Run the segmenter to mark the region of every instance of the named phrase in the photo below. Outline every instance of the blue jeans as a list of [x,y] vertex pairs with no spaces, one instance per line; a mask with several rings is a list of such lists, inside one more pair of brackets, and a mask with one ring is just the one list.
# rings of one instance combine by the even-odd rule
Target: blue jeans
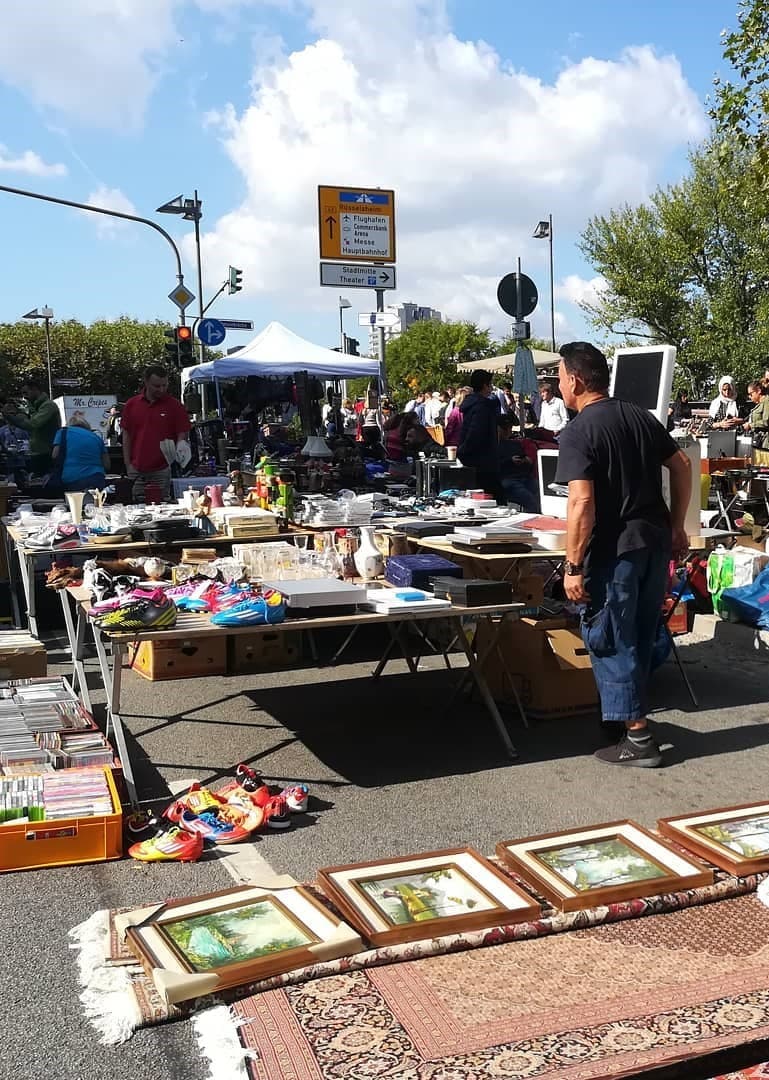
[[538,513],[540,509],[538,492],[536,483],[529,479],[524,479],[509,477],[504,477],[502,481],[503,488],[508,500],[520,505],[524,512],[533,513]]
[[644,549],[627,553],[603,565],[591,565],[584,585],[591,598],[589,608],[582,619],[582,638],[591,655],[592,667],[600,698],[603,721],[628,722],[644,719],[647,711],[647,690],[654,647],[668,578],[670,551]]

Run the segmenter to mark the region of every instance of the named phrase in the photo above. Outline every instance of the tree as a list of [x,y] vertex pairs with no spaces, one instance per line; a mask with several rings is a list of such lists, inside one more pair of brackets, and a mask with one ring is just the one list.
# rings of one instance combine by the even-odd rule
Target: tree
[[769,163],[769,142],[767,138],[767,125],[769,114],[769,0],[740,0],[737,17],[738,25],[736,30],[723,32],[723,57],[733,65],[739,81],[714,79],[715,97],[710,113],[722,141],[723,152],[733,145],[749,152],[751,165],[757,168],[763,188],[768,184],[767,167]]
[[[75,392],[79,394],[114,393],[122,400],[138,391],[143,367],[151,363],[166,364],[165,347],[169,340],[163,334],[171,325],[158,321],[146,323],[124,316],[114,321],[99,320],[87,326],[73,319],[51,324],[51,363],[54,385],[57,378],[78,379],[78,385]],[[43,325],[21,320],[11,324],[0,324],[0,392],[17,396],[27,375],[46,371],[45,331]],[[218,354],[206,353],[207,358]]]
[[402,406],[417,390],[438,390],[456,386],[458,379],[457,365],[493,356],[493,347],[488,330],[482,330],[472,322],[437,322],[424,320],[415,323],[387,345],[386,354],[387,375],[392,397]]
[[515,353],[516,349],[519,344],[527,347],[533,350],[552,352],[552,343],[550,339],[531,338],[525,341],[519,341],[509,336],[506,336],[498,341],[492,343],[492,350],[489,354],[490,357],[496,357]]
[[769,351],[769,257],[763,200],[756,198],[754,174],[747,160],[750,151],[740,150],[724,155],[718,140],[711,140],[690,156],[691,174],[679,184],[656,190],[649,203],[636,207],[626,206],[591,220],[581,239],[581,251],[608,283],[595,303],[582,305],[598,328],[627,338],[634,344],[667,342],[678,347],[678,362],[696,395],[709,388],[720,374],[730,372],[743,382],[763,371]]

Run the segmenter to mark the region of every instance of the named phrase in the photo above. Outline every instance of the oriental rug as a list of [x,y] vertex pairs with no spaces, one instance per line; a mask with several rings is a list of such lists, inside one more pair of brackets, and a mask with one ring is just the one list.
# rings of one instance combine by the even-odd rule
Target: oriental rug
[[[382,967],[369,967],[250,995],[230,1007],[245,1052],[251,1080],[361,1080],[381,1077],[390,1080],[584,1080],[628,1076],[769,1037],[769,911],[753,894],[717,903],[501,944],[464,953],[446,953]],[[212,1075],[223,1076],[213,1061]]]
[[[686,910],[755,892],[760,876],[734,878],[717,871],[717,880],[710,886],[571,913],[558,913],[545,906],[542,918],[535,921],[365,951],[350,957],[320,963],[225,992],[219,1000],[229,1003],[276,988],[299,985],[338,975],[412,963],[421,959],[457,954],[497,951],[486,947],[561,936],[577,930],[637,920],[663,913]],[[70,932],[73,949],[77,950],[82,992],[80,998],[86,1015],[99,1034],[102,1042],[113,1044],[127,1040],[136,1029],[183,1017],[211,1005],[209,998],[179,1006],[168,1006],[158,995],[153,984],[119,940],[114,928],[114,912],[101,910]],[[318,890],[313,890],[319,900],[334,908]],[[463,967],[464,958],[458,959],[458,968]]]

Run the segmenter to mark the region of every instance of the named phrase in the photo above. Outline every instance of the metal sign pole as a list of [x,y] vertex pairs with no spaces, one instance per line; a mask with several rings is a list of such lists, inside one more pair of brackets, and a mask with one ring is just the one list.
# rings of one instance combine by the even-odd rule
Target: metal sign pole
[[[521,260],[518,256],[517,263],[516,286],[516,323],[522,322],[523,318],[522,309],[521,272]],[[519,392],[518,406],[521,437],[523,437],[525,432],[526,404],[525,403],[523,393]],[[518,342],[516,348],[521,343]]]
[[[386,359],[385,338],[385,330],[384,326],[377,327],[378,350],[380,399],[387,391]],[[376,289],[376,312],[384,312],[384,296],[385,294],[383,289]]]

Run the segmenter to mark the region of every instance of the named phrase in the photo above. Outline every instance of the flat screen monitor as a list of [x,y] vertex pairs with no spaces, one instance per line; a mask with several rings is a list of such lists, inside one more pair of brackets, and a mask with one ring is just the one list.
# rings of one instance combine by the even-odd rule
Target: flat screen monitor
[[558,460],[558,451],[550,449],[540,449],[537,455],[538,478],[541,509],[542,514],[565,519],[567,511],[567,498],[554,493],[551,487],[555,482]]
[[674,346],[663,345],[634,348],[618,349],[614,355],[610,386],[610,395],[636,404],[651,411],[661,423],[666,424],[672,386],[676,350]]

